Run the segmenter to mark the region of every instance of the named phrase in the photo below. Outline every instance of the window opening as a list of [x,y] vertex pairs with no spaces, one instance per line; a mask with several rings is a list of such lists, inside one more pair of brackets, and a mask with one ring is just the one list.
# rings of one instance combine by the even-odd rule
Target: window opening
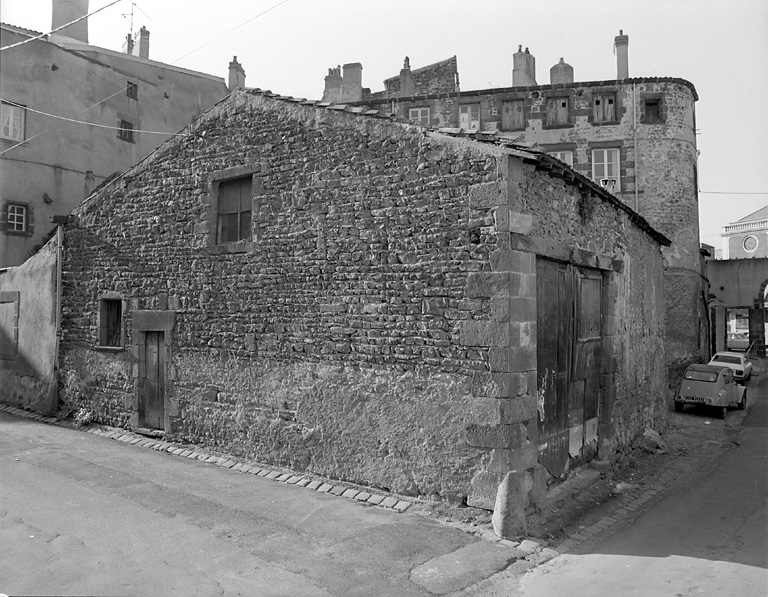
[[122,140],[133,143],[134,141],[134,126],[131,122],[123,120],[119,121],[118,137]]
[[5,102],[0,102],[0,137],[16,141],[23,141],[24,137],[25,119],[26,109],[21,106],[12,104]]
[[252,188],[252,176],[223,181],[219,184],[218,203],[217,242],[221,244],[249,240],[251,236]]
[[100,318],[99,341],[99,346],[118,347],[122,346],[122,299],[101,299],[100,304]]
[[656,99],[646,99],[645,102],[645,121],[648,123],[658,123],[662,122],[660,106],[660,100]]
[[430,107],[419,107],[417,108],[409,108],[409,120],[416,122],[423,125],[430,125]]
[[619,148],[608,148],[606,149],[594,149],[592,152],[592,164],[593,180],[612,192],[617,192],[621,190],[619,171],[620,173]]
[[570,166],[573,166],[573,151],[551,151],[549,154]]
[[569,115],[569,97],[554,97],[552,98],[547,98],[547,125],[566,125],[570,124]]
[[135,82],[127,81],[126,93],[127,97],[138,100],[138,86]]
[[598,95],[594,97],[593,114],[593,121],[597,123],[612,122],[616,121],[615,99],[615,95],[612,94],[608,95]]
[[12,203],[7,205],[7,230],[17,232],[24,232],[27,228],[27,209],[25,205],[13,204]]
[[480,129],[480,104],[468,104],[466,105],[461,105],[459,115],[459,124],[460,128],[469,131],[475,131]]
[[502,115],[502,127],[505,129],[525,129],[524,106],[524,100],[518,99],[503,102]]

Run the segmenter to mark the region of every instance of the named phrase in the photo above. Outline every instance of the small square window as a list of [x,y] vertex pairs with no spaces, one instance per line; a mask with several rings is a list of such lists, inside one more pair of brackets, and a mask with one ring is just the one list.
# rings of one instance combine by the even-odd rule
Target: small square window
[[24,136],[26,109],[23,106],[6,102],[0,102],[0,138],[8,139],[20,142],[24,140]]
[[593,121],[596,123],[615,122],[617,120],[616,116],[615,101],[615,94],[604,94],[594,96],[593,111]]
[[7,205],[6,230],[16,232],[25,232],[27,229],[27,207],[24,205],[10,203]]
[[100,299],[99,312],[99,345],[107,347],[122,347],[123,343],[122,332],[122,299]]
[[130,122],[124,120],[120,120],[119,123],[118,134],[118,138],[125,141],[133,143],[134,141],[134,125]]
[[661,112],[661,101],[658,99],[646,99],[644,103],[645,113],[645,123],[659,123],[663,122]]
[[219,185],[218,194],[217,227],[217,244],[231,243],[251,239],[252,189],[252,176],[248,176],[231,180],[222,181]]
[[427,126],[430,124],[430,107],[421,107],[417,108],[409,108],[409,120],[413,121],[419,124]]
[[138,100],[138,86],[135,82],[127,81],[126,93],[127,97]]

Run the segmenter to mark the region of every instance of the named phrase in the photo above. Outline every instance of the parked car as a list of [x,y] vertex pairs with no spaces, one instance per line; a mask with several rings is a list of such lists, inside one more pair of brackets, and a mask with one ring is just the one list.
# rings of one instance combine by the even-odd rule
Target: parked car
[[708,363],[710,365],[723,367],[727,367],[732,370],[734,378],[738,382],[744,383],[750,378],[752,370],[752,364],[746,353],[726,352],[717,352]]
[[729,407],[745,409],[747,398],[747,388],[736,383],[731,369],[726,367],[700,364],[692,364],[686,370],[674,397],[674,411],[681,412],[686,404],[705,405],[717,409],[718,418],[725,418]]
[[743,333],[735,332],[737,333],[728,333],[726,340],[726,349],[730,351],[731,350],[744,350],[746,351],[749,347],[749,338],[747,334]]

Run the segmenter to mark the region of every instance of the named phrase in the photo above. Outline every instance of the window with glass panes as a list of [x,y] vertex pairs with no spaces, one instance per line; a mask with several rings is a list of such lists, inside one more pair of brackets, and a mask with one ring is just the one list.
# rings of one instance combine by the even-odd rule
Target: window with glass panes
[[7,139],[18,141],[24,141],[24,136],[25,114],[26,110],[21,106],[4,102],[0,102],[0,137]]
[[419,107],[417,108],[409,108],[409,120],[416,122],[423,125],[430,125],[430,107]]
[[11,203],[7,205],[7,210],[6,219],[7,223],[6,230],[17,232],[23,232],[26,230],[27,212],[26,206]]
[[573,152],[569,150],[565,151],[553,151],[549,152],[552,156],[569,165],[569,166],[573,166]]
[[[606,148],[602,149],[593,149],[592,154],[592,174],[593,180],[599,184],[603,184],[604,181],[614,181],[612,188],[614,192],[620,191],[620,152],[618,148]],[[609,189],[611,185],[610,182],[606,185]]]
[[250,240],[251,236],[252,188],[252,176],[223,181],[219,184],[218,195],[217,242],[219,244]]

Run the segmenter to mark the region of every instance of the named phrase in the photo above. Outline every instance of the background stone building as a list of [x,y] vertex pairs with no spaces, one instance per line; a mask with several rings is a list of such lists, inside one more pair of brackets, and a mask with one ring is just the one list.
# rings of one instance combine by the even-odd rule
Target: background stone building
[[252,90],[238,90],[134,167],[92,194],[72,215],[64,230],[60,401],[73,408],[88,407],[104,423],[149,431],[269,463],[411,495],[462,500],[492,510],[502,481],[519,488],[506,535],[524,528],[524,510],[541,503],[547,484],[593,458],[610,459],[617,449],[631,445],[647,427],[663,430],[667,412],[665,379],[657,373],[665,361],[662,247],[670,241],[604,189],[553,157],[523,148],[439,134],[359,108],[341,110]]
[[[695,104],[698,98],[694,85],[684,79],[663,77],[629,77],[628,37],[621,32],[615,39],[617,70],[615,78],[602,81],[576,82],[573,67],[562,60],[550,69],[550,85],[537,84],[535,57],[521,46],[513,57],[512,87],[478,90],[420,91],[404,85],[360,98],[354,105],[375,109],[434,128],[484,132],[544,151],[573,167],[576,171],[599,184],[646,219],[673,242],[664,251],[666,302],[666,339],[670,378],[674,378],[690,362],[707,361],[709,354],[709,331],[706,300],[707,286],[701,267],[698,215],[698,197]],[[445,76],[427,68],[441,84],[447,80]],[[408,80],[407,68],[402,70],[399,80]],[[355,102],[350,97],[341,102]]]
[[755,212],[725,226],[722,234],[723,242],[722,259],[740,259],[763,258],[768,257],[768,205]]
[[[136,41],[129,35],[123,53],[89,45],[87,24],[86,20],[33,40],[40,33],[0,23],[4,48],[0,57],[0,267],[19,265],[45,243],[52,228],[50,216],[66,214],[103,181],[134,164],[228,93],[227,83],[221,78],[149,60],[149,31],[142,26]],[[53,0],[52,30],[88,13],[88,0],[65,1]],[[236,60],[230,66],[230,80],[234,86],[243,84],[244,72]]]

